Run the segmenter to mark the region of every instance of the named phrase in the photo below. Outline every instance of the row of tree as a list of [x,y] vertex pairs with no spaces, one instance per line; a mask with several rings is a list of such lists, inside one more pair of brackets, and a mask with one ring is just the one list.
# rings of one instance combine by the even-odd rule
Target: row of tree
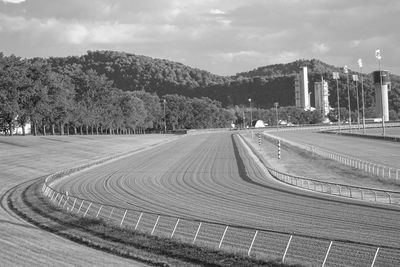
[[200,98],[189,98],[174,94],[164,95],[162,100],[156,94],[143,91],[123,91],[113,86],[113,82],[107,79],[106,75],[100,75],[92,69],[83,70],[81,65],[73,64],[62,66],[52,67],[47,60],[39,59],[27,60],[14,56],[5,56],[0,53],[0,123],[1,131],[12,134],[14,128],[19,125],[24,129],[24,125],[31,122],[33,134],[68,134],[129,133],[142,132],[146,130],[166,130],[201,128],[226,127],[235,119],[233,113],[222,108],[220,103],[204,97]]
[[[293,74],[303,64],[310,64],[310,76],[314,78],[318,70],[325,75],[334,68],[318,61],[301,61],[290,64],[260,68],[252,72],[240,74],[235,77],[222,77],[178,63],[118,52],[106,51],[96,51],[80,57],[55,58],[43,59],[39,58],[28,60],[13,56],[5,56],[0,53],[0,131],[11,133],[16,126],[23,126],[31,122],[33,134],[72,134],[123,133],[183,129],[227,127],[232,123],[246,127],[254,125],[256,120],[260,119],[272,126],[281,119],[296,124],[320,123],[324,117],[317,111],[306,111],[292,107],[294,99],[293,88]],[[391,118],[397,119],[397,98],[393,96]],[[369,107],[373,106],[370,86],[366,86],[366,102]],[[346,99],[345,90],[340,90],[341,107]],[[248,98],[253,98],[253,108],[251,112],[248,106]],[[278,101],[284,107],[267,109]],[[335,90],[331,90],[330,98],[336,99]],[[333,121],[337,120],[334,112],[328,116]],[[345,108],[342,112],[342,120],[347,117]],[[392,96],[397,93],[392,89]]]

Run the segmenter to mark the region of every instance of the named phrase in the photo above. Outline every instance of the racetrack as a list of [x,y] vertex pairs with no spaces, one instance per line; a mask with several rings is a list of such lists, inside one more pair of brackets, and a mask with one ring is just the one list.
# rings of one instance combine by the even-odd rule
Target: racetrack
[[[311,130],[299,131],[284,131],[269,131],[268,133],[278,137],[290,140],[297,143],[320,147],[336,153],[348,155],[352,156],[356,158],[394,168],[400,168],[400,143],[387,141],[363,138],[359,138],[354,136],[349,136],[319,133]],[[398,132],[398,128],[392,128],[392,131]]]
[[396,248],[400,248],[400,220],[399,222],[400,209],[395,207],[375,207],[370,204],[366,204],[284,187],[271,180],[252,159],[235,136],[230,133],[214,133],[185,137],[170,143],[74,175],[58,182],[56,188],[76,196],[131,209],[155,212],[176,216],[253,227],[260,229],[281,231],[325,238],[346,240]]
[[10,210],[7,202],[9,194],[18,185],[29,180],[47,175],[56,171],[88,163],[106,157],[142,150],[162,142],[166,142],[177,137],[166,135],[128,135],[126,136],[27,136],[0,137],[0,187],[0,266],[133,266],[145,266],[145,264],[81,245],[36,227],[19,217]]

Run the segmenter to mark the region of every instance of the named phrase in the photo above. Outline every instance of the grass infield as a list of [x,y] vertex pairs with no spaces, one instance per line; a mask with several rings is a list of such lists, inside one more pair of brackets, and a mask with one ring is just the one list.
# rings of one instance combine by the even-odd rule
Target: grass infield
[[284,264],[276,261],[266,261],[255,258],[251,258],[238,253],[226,251],[216,250],[204,247],[187,244],[177,240],[159,237],[132,231],[132,230],[109,225],[103,220],[83,218],[66,212],[51,205],[41,194],[40,189],[43,183],[43,178],[33,182],[25,183],[14,188],[8,197],[8,206],[18,214],[31,223],[41,228],[81,244],[127,258],[137,260],[155,266],[300,266]]

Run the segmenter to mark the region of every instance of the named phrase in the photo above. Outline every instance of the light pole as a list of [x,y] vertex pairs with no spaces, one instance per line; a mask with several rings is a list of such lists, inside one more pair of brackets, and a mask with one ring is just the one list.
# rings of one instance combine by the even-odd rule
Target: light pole
[[346,65],[344,67],[344,73],[346,74],[347,78],[348,100],[349,119],[349,128],[351,134],[351,112],[350,95],[350,91],[349,78],[348,69]]
[[164,115],[164,133],[166,133],[166,101],[167,100],[163,99],[163,103]]
[[358,75],[352,75],[352,78],[355,83],[357,98],[356,100],[357,104],[357,120],[358,130],[360,130],[360,125],[359,108],[359,104],[358,87]]
[[250,104],[250,127],[254,126],[252,124],[252,104],[251,106],[252,101],[251,103],[252,99],[250,97],[248,100]]
[[243,129],[247,128],[245,126],[245,118],[244,105],[243,107],[243,111],[242,109],[243,115]]
[[277,122],[276,126],[277,132],[279,129],[277,128],[279,128],[278,124],[279,126],[278,113],[278,107],[279,103],[277,102],[274,103],[274,104],[276,111],[276,124]]
[[380,89],[381,95],[381,97],[380,97],[382,104],[381,103],[382,109],[382,122],[383,136],[385,136],[385,124],[384,119],[385,121],[384,114],[383,100],[382,85],[382,79],[381,64],[381,60],[380,49],[379,49],[375,51],[375,55],[378,60],[379,64],[379,69],[380,83],[381,91]]
[[333,75],[333,79],[337,80],[336,81],[337,97],[337,107],[338,119],[338,123],[339,133],[341,132],[341,128],[340,115],[340,105],[339,101],[340,101],[338,85],[339,73],[337,72],[333,72],[332,75]]
[[365,112],[364,97],[363,80],[362,62],[362,60],[361,59],[362,58],[358,59],[358,64],[360,69],[361,83],[362,99],[362,118],[363,130],[363,134],[365,134]]

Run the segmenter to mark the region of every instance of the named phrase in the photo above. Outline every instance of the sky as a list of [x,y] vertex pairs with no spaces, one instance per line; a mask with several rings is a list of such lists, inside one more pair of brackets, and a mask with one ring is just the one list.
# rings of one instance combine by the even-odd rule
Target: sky
[[301,59],[318,59],[326,63],[340,67],[346,65],[353,70],[360,70],[356,60],[362,59],[364,73],[379,69],[378,61],[375,56],[375,51],[380,48],[382,68],[396,74],[400,74],[400,1],[396,0],[201,0],[0,0],[0,52],[6,55],[14,54],[23,58],[42,57],[77,56],[85,54],[89,50],[113,50],[175,61],[220,75],[230,75],[272,64],[286,63]]

